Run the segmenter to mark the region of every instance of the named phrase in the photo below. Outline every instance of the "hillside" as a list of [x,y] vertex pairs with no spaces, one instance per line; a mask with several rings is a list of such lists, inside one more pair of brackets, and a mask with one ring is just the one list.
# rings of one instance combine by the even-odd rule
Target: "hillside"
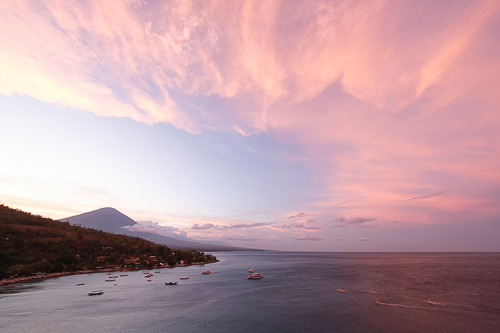
[[253,249],[235,247],[223,244],[215,244],[203,243],[190,240],[175,238],[153,233],[133,231],[127,230],[122,227],[137,225],[137,223],[127,216],[115,209],[110,207],[106,207],[74,216],[59,220],[71,223],[69,224],[100,230],[117,234],[126,234],[130,236],[138,237],[174,248],[178,249],[187,250],[193,249],[199,251],[248,251]]
[[165,265],[187,264],[201,262],[215,262],[216,257],[193,250],[189,251],[173,250],[165,245],[158,245],[141,238],[115,234],[73,225],[32,214],[0,204],[0,279],[15,276],[30,276],[38,273],[69,272],[107,267],[137,269],[142,267],[149,268]]

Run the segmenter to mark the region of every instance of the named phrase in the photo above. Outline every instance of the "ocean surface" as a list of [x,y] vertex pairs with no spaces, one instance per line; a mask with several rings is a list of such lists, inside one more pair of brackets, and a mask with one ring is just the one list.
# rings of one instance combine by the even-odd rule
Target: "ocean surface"
[[[129,274],[112,282],[104,282],[110,276],[106,273],[62,277],[0,287],[0,328],[1,332],[198,332],[500,332],[500,253],[319,253],[287,252],[227,252],[214,254],[220,259],[220,263],[158,270],[149,270],[154,275],[149,282],[141,271],[111,273],[111,275]],[[247,280],[250,267],[264,276],[262,280]],[[104,295],[88,296],[88,291],[104,289]],[[165,286],[168,281],[180,281],[177,286]],[[201,275],[204,269],[211,269],[212,275]],[[390,305],[377,305],[377,299]],[[442,302],[437,306],[424,301]],[[178,280],[182,276],[189,276],[189,280]],[[338,292],[339,287],[348,292]]]

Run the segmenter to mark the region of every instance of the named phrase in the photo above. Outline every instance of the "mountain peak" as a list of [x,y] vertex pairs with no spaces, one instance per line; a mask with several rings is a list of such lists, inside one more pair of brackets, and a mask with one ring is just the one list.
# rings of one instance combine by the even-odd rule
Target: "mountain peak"
[[108,231],[111,232],[116,232],[125,226],[131,226],[137,223],[132,219],[115,209],[111,207],[105,207],[99,209],[74,216],[62,219],[60,221],[68,221],[74,225],[81,225],[90,228]]

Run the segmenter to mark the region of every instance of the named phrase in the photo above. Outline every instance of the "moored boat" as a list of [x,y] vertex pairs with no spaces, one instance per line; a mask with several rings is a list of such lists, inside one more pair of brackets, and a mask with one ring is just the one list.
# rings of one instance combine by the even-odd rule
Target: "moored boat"
[[187,276],[183,276],[185,277],[180,277],[180,280],[186,280],[190,278]]
[[152,277],[154,275],[150,274],[145,275],[146,278]]
[[176,282],[165,282],[165,285],[177,285],[178,284],[177,280]]
[[202,274],[211,274],[211,271],[207,269],[208,270],[203,271]]
[[116,281],[116,279],[106,279],[105,282],[111,282]]
[[92,291],[88,293],[89,296],[100,295],[101,295],[105,292],[103,290],[100,290],[96,291]]
[[252,279],[250,280],[257,279],[261,279],[264,277],[259,273],[255,273],[251,274],[249,277],[248,275],[248,279]]

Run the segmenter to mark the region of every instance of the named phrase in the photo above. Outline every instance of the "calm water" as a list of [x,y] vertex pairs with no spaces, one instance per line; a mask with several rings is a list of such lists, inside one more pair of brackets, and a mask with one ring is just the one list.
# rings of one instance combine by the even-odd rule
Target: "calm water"
[[[115,282],[104,282],[108,275],[103,273],[64,277],[36,282],[0,287],[0,332],[288,332],[498,332],[500,325],[500,254],[401,254],[230,252],[216,254],[221,262],[203,267],[195,266],[160,270],[149,283],[141,271],[128,273],[128,277],[118,277]],[[251,267],[265,276],[262,280],[246,280]],[[164,286],[165,281],[177,281],[186,274],[190,280],[181,280],[177,286]],[[89,297],[86,293],[96,289],[104,289],[104,295]],[[429,299],[442,302],[441,306],[424,303]],[[389,302],[390,306],[376,305],[375,300]],[[213,272],[209,275],[200,275],[207,268]],[[336,288],[347,288],[347,293],[338,292]],[[378,294],[371,294],[369,290],[377,290]]]

